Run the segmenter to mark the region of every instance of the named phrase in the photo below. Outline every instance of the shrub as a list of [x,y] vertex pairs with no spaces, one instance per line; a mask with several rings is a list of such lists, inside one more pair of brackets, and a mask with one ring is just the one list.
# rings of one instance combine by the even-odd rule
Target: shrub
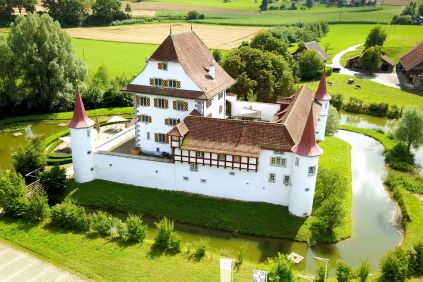
[[409,250],[408,254],[408,258],[409,262],[408,261],[409,273],[411,275],[415,275],[420,276],[418,275],[423,275],[423,242],[417,242],[419,243],[415,243],[413,247]]
[[336,95],[332,95],[331,104],[333,106],[339,111],[342,109],[343,103],[343,96],[339,94],[334,94]]
[[376,116],[383,117],[387,116],[388,110],[388,104],[384,103],[377,103],[379,104],[371,103],[373,104],[369,104],[367,108],[368,114],[371,115]]
[[127,224],[125,223],[120,219],[116,217],[113,217],[112,220],[112,231],[111,229],[112,236],[122,240],[126,240],[127,233],[128,227],[127,229]]
[[84,208],[80,207],[75,204],[70,199],[66,199],[61,203],[55,205],[51,210],[51,221],[52,225],[58,226],[67,229],[79,231],[84,231],[88,230],[89,226],[89,222],[88,217]]
[[63,198],[66,192],[68,182],[67,180],[66,173],[65,169],[62,168],[55,164],[50,170],[42,172],[40,176],[40,181],[48,197],[49,203],[51,206],[63,200]]
[[388,110],[387,117],[391,119],[397,119],[401,118],[402,114],[403,108],[396,105],[390,105]]
[[13,159],[13,163],[15,170],[23,176],[35,170],[39,169],[43,170],[46,163],[46,157],[44,151],[44,142],[41,136],[37,136],[35,137],[29,138],[27,142],[24,146],[20,146],[15,153],[12,154]]
[[344,110],[349,112],[356,113],[363,113],[363,101],[357,98],[351,97],[350,99],[349,97],[348,103],[344,105]]
[[271,260],[270,261],[271,265],[271,269],[269,272],[268,277],[269,281],[276,282],[292,282],[296,281],[296,278],[294,274],[292,262],[287,259],[285,255],[278,253],[278,255],[275,259]]
[[410,152],[405,144],[399,143],[393,148],[385,153],[385,161],[390,167],[403,171],[412,171],[414,168],[414,155]]
[[24,216],[27,208],[28,202],[25,196],[28,191],[27,187],[22,176],[14,171],[0,171],[0,205],[3,209],[4,214],[7,216],[16,217],[20,217]]
[[205,256],[206,252],[206,242],[202,240],[203,241],[196,242],[195,251],[193,255],[194,255],[195,259],[199,261],[200,260]]
[[246,250],[246,246],[244,242],[241,245],[234,264],[235,269],[239,270],[239,269],[243,262]]
[[50,210],[48,203],[48,199],[46,195],[43,193],[35,193],[29,201],[26,213],[26,216],[30,221],[35,222],[41,222],[47,218],[49,216]]
[[347,264],[339,261],[336,272],[337,281],[340,282],[349,282],[353,277],[353,272],[352,267]]
[[165,217],[161,220],[155,224],[158,230],[153,247],[158,250],[162,252],[171,253],[179,253],[181,249],[180,243],[181,241],[180,237],[174,232],[174,221],[168,219]]
[[384,281],[397,282],[405,281],[408,274],[408,263],[407,254],[404,250],[400,248],[396,248],[395,250],[391,251],[382,259],[381,264],[382,278]]
[[90,229],[91,229],[100,236],[110,236],[112,233],[112,229],[113,225],[112,223],[113,217],[109,214],[107,212],[99,211],[90,216]]
[[340,117],[336,108],[331,105],[330,104],[329,108],[327,120],[326,129],[325,135],[332,136],[336,133],[337,133],[340,126]]
[[142,243],[145,239],[147,232],[147,227],[143,222],[140,216],[133,215],[129,215],[126,222],[127,226],[127,239],[129,242]]
[[187,15],[186,19],[189,20],[198,19],[200,15],[197,11],[193,10],[194,11],[189,11],[187,14]]
[[356,271],[356,278],[358,282],[366,282],[371,270],[371,267],[367,260],[368,259],[364,259],[360,261],[360,264],[357,270]]
[[316,276],[314,281],[319,282],[324,282],[326,279],[325,265],[322,264],[324,263],[320,263],[319,262],[318,267],[316,270]]
[[212,54],[214,58],[214,60],[218,63],[220,63],[222,59],[222,52],[218,49],[214,49],[216,50],[213,50]]

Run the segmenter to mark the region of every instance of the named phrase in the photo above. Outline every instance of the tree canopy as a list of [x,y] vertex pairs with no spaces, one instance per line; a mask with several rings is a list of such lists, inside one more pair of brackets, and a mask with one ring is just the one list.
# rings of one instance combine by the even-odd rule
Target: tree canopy
[[325,65],[317,55],[315,50],[307,50],[303,52],[303,53],[299,58],[298,60],[299,68],[300,75],[302,80],[310,80],[319,79],[322,75],[323,74]]
[[380,68],[382,62],[381,59],[382,54],[382,50],[380,46],[376,45],[368,48],[364,50],[362,55],[360,59],[363,69],[368,72],[371,73],[377,72]]
[[409,107],[404,110],[402,117],[398,121],[394,133],[395,137],[401,142],[406,143],[408,150],[412,146],[417,148],[423,144],[423,111],[418,109],[414,107]]
[[82,0],[43,0],[42,2],[44,7],[47,8],[51,17],[56,20],[63,26],[79,26],[85,13],[84,8],[84,4]]
[[47,15],[30,14],[24,17],[21,15],[11,27],[8,40],[8,47],[10,50],[10,58],[16,73],[16,80],[19,80],[19,92],[27,101],[29,108],[37,108],[41,111],[50,111],[62,109],[70,104],[78,81],[82,81],[85,77],[87,72],[85,64],[81,60],[77,59],[68,34],[60,28],[60,25]]
[[367,48],[378,45],[379,46],[383,46],[384,43],[387,37],[385,30],[384,30],[379,26],[375,26],[377,27],[372,28],[370,32],[367,37],[365,44],[365,48]]

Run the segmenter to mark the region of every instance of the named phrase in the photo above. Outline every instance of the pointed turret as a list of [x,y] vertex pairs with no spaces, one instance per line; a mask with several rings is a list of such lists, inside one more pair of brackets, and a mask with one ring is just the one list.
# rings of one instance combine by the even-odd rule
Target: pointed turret
[[69,124],[69,127],[74,129],[85,128],[89,127],[93,125],[94,125],[94,121],[88,118],[85,109],[80,93],[79,88],[77,88],[75,101],[73,118],[72,119]]
[[302,135],[300,142],[295,145],[291,148],[291,151],[298,155],[307,157],[311,157],[320,156],[323,151],[318,145],[316,141],[315,131],[314,124],[313,111],[312,106]]
[[330,100],[331,98],[327,91],[326,74],[327,73],[323,72],[319,85],[317,91],[315,95],[315,99],[318,100],[324,101],[326,100]]

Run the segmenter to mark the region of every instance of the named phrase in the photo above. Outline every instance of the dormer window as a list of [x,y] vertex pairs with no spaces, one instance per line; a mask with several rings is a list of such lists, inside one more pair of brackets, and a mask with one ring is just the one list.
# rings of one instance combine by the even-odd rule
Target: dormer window
[[168,67],[167,63],[165,62],[159,62],[158,65],[158,69],[160,70],[167,71]]

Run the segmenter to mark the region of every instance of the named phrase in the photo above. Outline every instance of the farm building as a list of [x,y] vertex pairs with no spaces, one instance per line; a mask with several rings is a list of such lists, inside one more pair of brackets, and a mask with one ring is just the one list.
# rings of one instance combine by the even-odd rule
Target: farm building
[[309,41],[311,42],[306,42],[301,45],[293,54],[293,56],[297,58],[301,56],[302,55],[304,51],[308,50],[315,51],[317,55],[322,61],[323,62],[325,62],[330,58],[326,52],[324,51],[323,50],[316,41]]
[[403,71],[416,90],[423,90],[423,42],[422,42],[400,58],[400,63]]
[[[387,55],[382,54],[380,58],[381,62],[381,65],[378,71],[379,72],[388,72],[388,73],[392,72],[395,66],[395,64],[393,60],[386,56]],[[363,70],[363,67],[361,63],[361,55],[358,55],[351,58],[347,59],[347,63],[346,67],[350,69],[357,70]]]
[[194,193],[214,197],[245,201],[264,202],[287,206],[291,213],[301,217],[310,215],[312,210],[319,156],[323,153],[315,139],[323,141],[330,99],[326,89],[326,76],[323,76],[315,95],[305,85],[289,98],[280,99],[279,104],[238,101],[235,95],[227,95],[227,89],[236,83],[214,60],[209,50],[193,31],[169,35],[148,60],[144,69],[123,91],[134,96],[134,124],[102,144],[95,146],[93,140],[93,122],[86,116],[81,96],[77,93],[73,120],[70,124],[72,153],[76,182],[84,182],[99,179],[145,187]]

